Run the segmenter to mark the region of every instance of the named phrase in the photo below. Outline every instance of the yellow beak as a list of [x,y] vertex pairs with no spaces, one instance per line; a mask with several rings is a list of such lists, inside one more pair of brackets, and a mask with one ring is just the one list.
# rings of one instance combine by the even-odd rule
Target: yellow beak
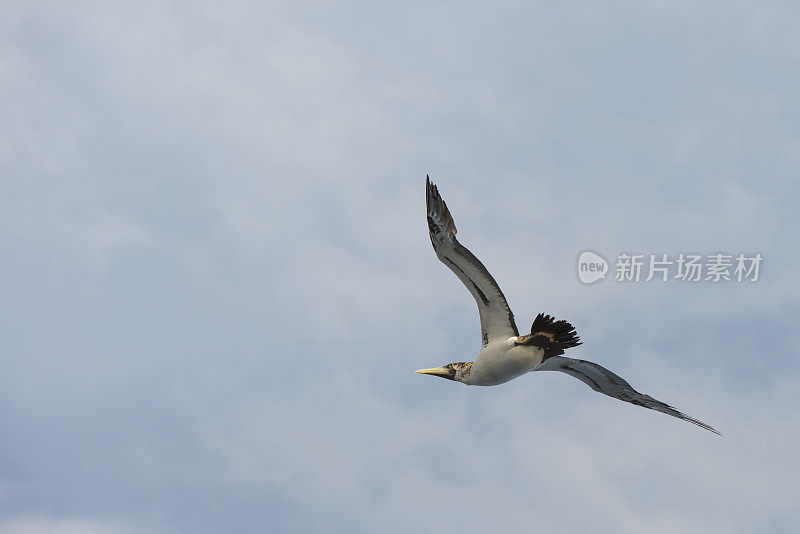
[[452,374],[452,370],[444,367],[439,367],[435,368],[421,369],[414,371],[416,373],[434,375],[439,376],[448,377]]

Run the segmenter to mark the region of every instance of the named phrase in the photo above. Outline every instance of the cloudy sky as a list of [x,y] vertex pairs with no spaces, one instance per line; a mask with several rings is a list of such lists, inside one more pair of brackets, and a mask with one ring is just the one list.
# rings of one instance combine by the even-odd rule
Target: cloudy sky
[[[800,344],[792,334],[800,319],[797,239],[800,159],[800,9],[793,3],[610,2],[599,5],[240,2],[65,3],[5,1],[0,16],[0,533],[380,532],[793,532],[799,530]],[[424,215],[425,174],[435,178],[457,222],[461,239],[497,277],[524,332],[538,311],[569,319],[585,342],[570,355],[599,362],[647,392],[720,429],[723,439],[677,419],[601,396],[566,374],[537,372],[496,388],[474,388],[411,373],[414,369],[474,358],[481,344],[473,299],[431,251]],[[587,248],[614,262],[618,254],[762,254],[758,282],[619,282],[611,276],[589,287],[577,280],[576,259]]]

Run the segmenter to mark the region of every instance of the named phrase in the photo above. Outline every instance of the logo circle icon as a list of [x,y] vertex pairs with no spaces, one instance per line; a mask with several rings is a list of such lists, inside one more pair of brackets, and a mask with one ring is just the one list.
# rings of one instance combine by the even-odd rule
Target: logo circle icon
[[578,277],[581,282],[585,284],[591,284],[605,278],[609,268],[608,263],[602,256],[592,251],[586,250],[579,255],[577,267],[578,267]]

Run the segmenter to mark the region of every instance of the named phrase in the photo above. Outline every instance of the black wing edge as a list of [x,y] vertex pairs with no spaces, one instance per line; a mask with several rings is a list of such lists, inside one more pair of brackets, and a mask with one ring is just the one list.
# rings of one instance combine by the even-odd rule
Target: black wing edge
[[[438,191],[437,187],[430,179],[429,175],[426,175],[426,197],[427,217],[429,229],[432,238],[443,231],[447,233],[452,237],[457,233],[457,230],[452,217],[447,207],[445,202]],[[438,222],[433,219],[434,215],[438,220]]]

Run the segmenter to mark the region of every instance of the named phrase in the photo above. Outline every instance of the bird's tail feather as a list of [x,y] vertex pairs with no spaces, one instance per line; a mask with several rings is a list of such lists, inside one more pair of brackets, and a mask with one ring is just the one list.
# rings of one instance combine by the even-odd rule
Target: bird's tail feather
[[554,317],[540,313],[535,319],[531,328],[531,334],[518,338],[517,344],[524,345],[532,345],[544,349],[545,352],[544,359],[563,354],[566,349],[580,345],[581,343],[573,325],[564,320],[560,320],[556,321]]

